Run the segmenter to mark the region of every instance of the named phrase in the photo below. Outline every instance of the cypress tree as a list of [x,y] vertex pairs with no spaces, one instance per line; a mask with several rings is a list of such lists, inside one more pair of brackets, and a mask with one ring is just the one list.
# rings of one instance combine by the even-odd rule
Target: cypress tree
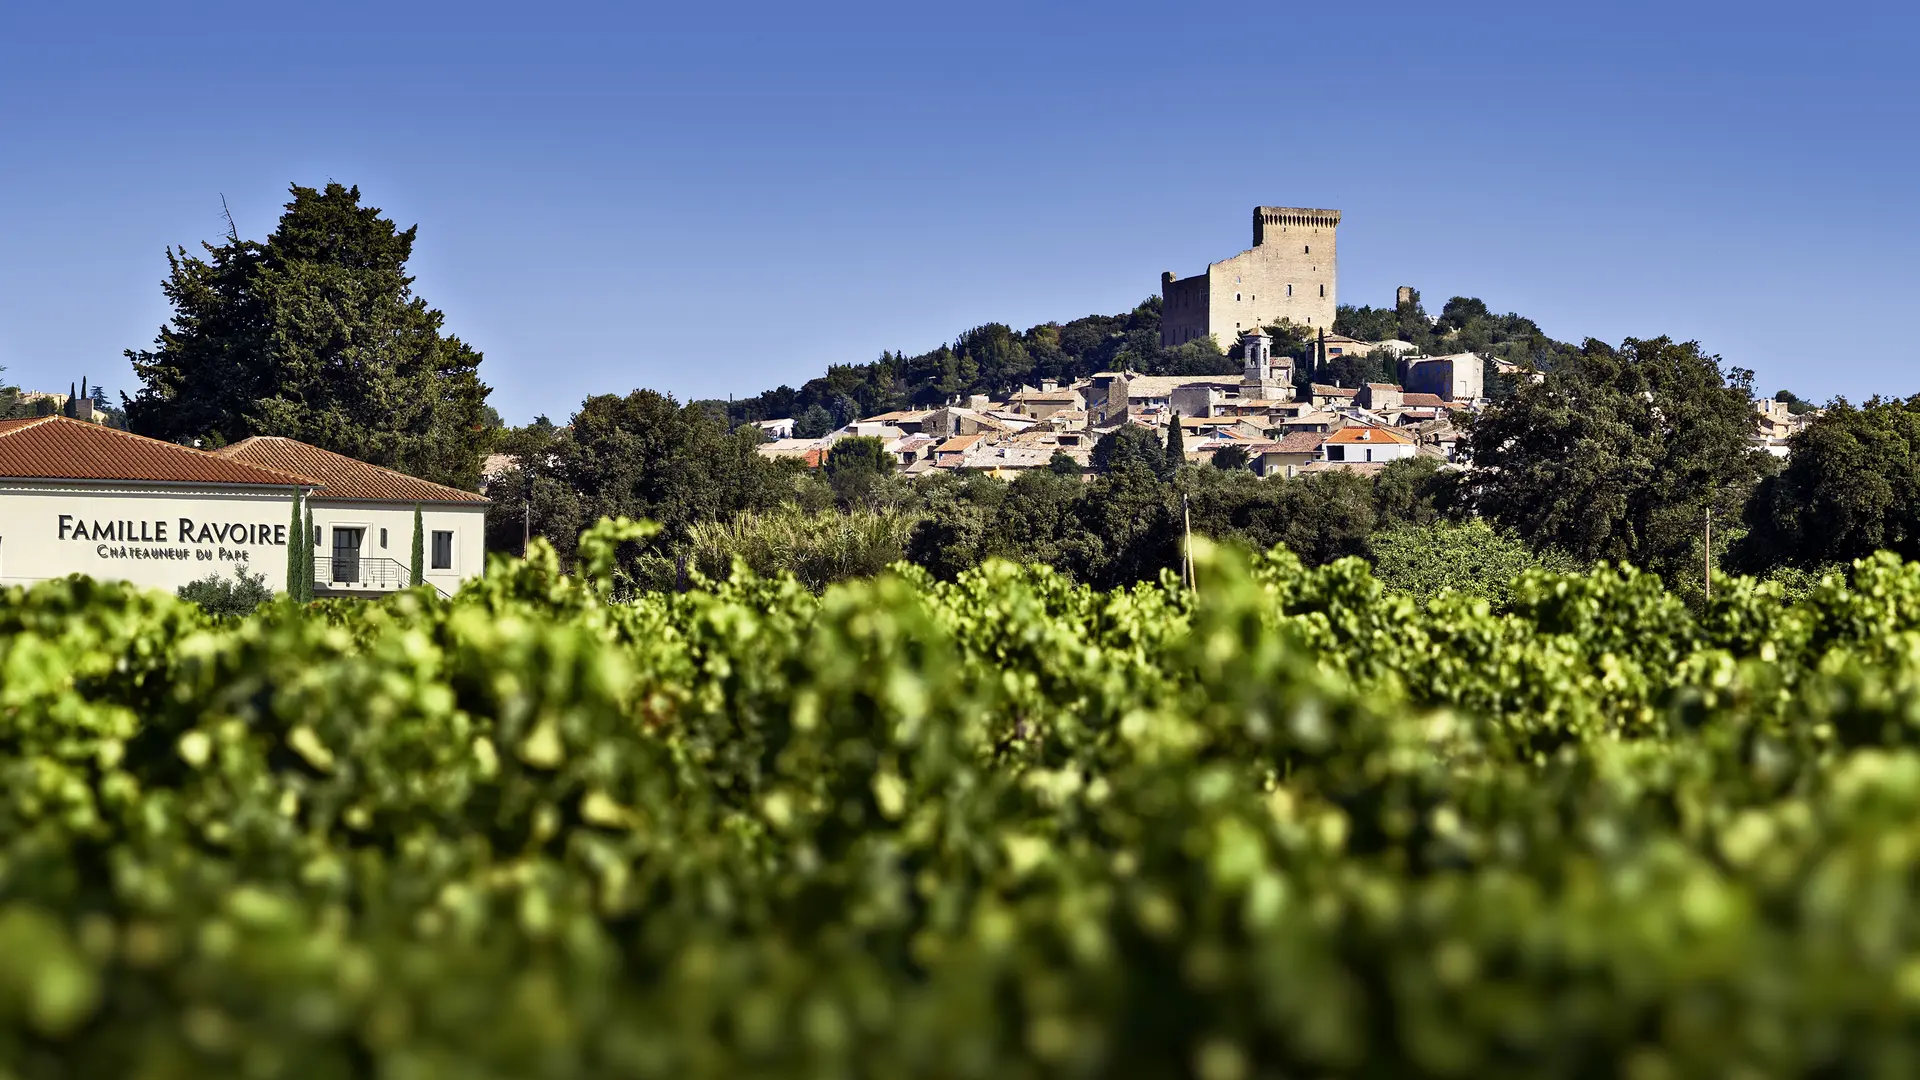
[[409,586],[416,586],[424,583],[424,546],[423,517],[421,507],[416,505],[411,551],[411,564]]
[[301,509],[302,505],[302,492],[296,486],[293,490],[291,518],[288,533],[288,541],[286,577],[287,584],[286,591],[288,596],[296,600],[301,599],[300,584],[301,575],[306,571],[306,562],[302,554],[303,550],[301,531],[302,523]]
[[301,578],[302,586],[301,602],[311,602],[314,598],[314,574],[315,566],[313,526],[310,503],[306,508],[301,540],[301,547],[305,554],[303,558],[304,568]]
[[1184,451],[1183,438],[1180,422],[1180,415],[1176,409],[1172,415],[1166,442],[1166,471],[1170,475],[1186,462]]

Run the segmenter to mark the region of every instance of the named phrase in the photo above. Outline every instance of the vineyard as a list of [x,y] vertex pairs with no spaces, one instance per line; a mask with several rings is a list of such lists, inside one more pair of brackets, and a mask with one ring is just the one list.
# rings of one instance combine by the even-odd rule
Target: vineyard
[[178,599],[74,578],[0,596],[0,1077],[260,1078],[883,1077],[1717,1077],[1920,1076],[1920,567],[1881,556],[1789,605],[1771,585],[1726,584],[1697,612],[1632,569],[1523,573],[1499,606],[1446,592],[1422,602],[1385,591],[1356,559],[1308,570],[1289,555],[1197,551],[1197,593],[1169,581],[1105,593],[999,561],[942,584],[911,570],[813,593],[790,579],[739,578],[678,593],[622,595],[612,572],[612,545],[638,528],[602,525],[582,541],[578,576],[562,575],[549,553],[500,563],[450,602],[409,592],[378,604],[278,602],[245,619],[214,620]]

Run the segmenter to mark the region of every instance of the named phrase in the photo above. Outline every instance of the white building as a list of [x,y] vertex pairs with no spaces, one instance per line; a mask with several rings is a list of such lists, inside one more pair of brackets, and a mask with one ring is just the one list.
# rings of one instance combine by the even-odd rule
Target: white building
[[485,513],[490,501],[474,493],[434,483],[286,438],[265,436],[246,439],[213,453],[228,460],[311,478],[317,485],[306,498],[314,526],[316,594],[349,594],[405,588],[410,578],[411,552],[416,507],[422,519],[423,579],[447,595],[456,592],[461,582],[485,572]]
[[285,439],[252,439],[215,453],[196,450],[54,415],[0,422],[0,585],[18,585],[79,574],[171,591],[214,572],[229,577],[238,566],[261,576],[276,592],[286,589],[287,544],[301,540],[292,518],[295,492],[308,493],[315,527],[317,593],[359,595],[406,587],[416,504],[422,513],[427,561],[424,578],[446,592],[484,571],[484,516],[487,503],[480,495],[434,484]]
[[1387,462],[1415,457],[1418,443],[1412,438],[1388,427],[1352,426],[1338,430],[1327,437],[1321,448],[1321,460],[1329,462],[1362,463]]

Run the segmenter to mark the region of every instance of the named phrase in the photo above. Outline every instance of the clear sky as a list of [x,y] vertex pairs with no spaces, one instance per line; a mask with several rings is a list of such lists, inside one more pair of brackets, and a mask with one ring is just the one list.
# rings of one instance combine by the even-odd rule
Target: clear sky
[[172,3],[0,0],[0,365],[24,388],[62,389],[83,374],[117,391],[135,388],[121,350],[147,345],[164,318],[164,249],[221,237],[223,193],[244,236],[269,233],[291,183],[349,182],[403,224],[419,224],[415,288],[487,356],[481,370],[508,421],[567,415],[586,394],[652,387],[686,397],[744,395],[894,349],[921,352],[987,320],[1016,326],[1126,309],[1156,291],[1162,269],[1186,275],[1247,246],[1256,203],[1341,208],[1341,301],[1391,304],[1394,285],[1418,286],[1431,312],[1456,293],[1532,317],[1558,338],[1685,337],[1808,398],[1920,393],[1913,317],[1920,292],[1920,84],[1912,58],[1920,22],[1913,5],[1624,2],[1589,4],[923,3]]

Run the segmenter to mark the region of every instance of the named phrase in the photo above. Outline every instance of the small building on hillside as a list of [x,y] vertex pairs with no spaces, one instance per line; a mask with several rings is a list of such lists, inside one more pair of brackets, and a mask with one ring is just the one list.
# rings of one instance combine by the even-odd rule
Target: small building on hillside
[[1316,348],[1324,349],[1324,358],[1329,360],[1346,356],[1364,357],[1370,354],[1376,346],[1372,343],[1342,334],[1327,334],[1315,340],[1314,344]]
[[1338,407],[1353,404],[1358,393],[1358,389],[1350,389],[1320,384],[1309,384],[1308,403],[1315,408]]
[[1328,436],[1323,446],[1322,459],[1329,462],[1385,462],[1414,457],[1418,442],[1412,437],[1390,428],[1363,426],[1342,428]]
[[1365,409],[1376,411],[1401,407],[1403,391],[1397,384],[1367,383],[1359,390],[1354,403]]
[[1328,436],[1322,433],[1309,431],[1290,432],[1277,440],[1262,444],[1251,454],[1250,466],[1255,473],[1263,477],[1278,476],[1291,476],[1296,469],[1321,457],[1321,449]]
[[1464,404],[1484,397],[1484,360],[1471,352],[1438,357],[1405,360],[1403,383],[1407,391],[1432,394],[1447,401]]
[[[315,545],[316,592],[355,595],[405,588],[409,575],[414,508],[420,506],[426,531],[427,579],[446,592],[484,571],[484,498],[286,440],[250,440],[214,453],[143,437],[84,421],[54,416],[0,422],[0,584],[21,585],[78,574],[171,591],[211,573],[230,578],[238,568],[260,576],[275,591],[285,591],[288,545],[305,541]],[[296,493],[304,494],[312,506],[316,536],[303,538],[292,520]],[[260,443],[285,444],[279,452],[263,453]]]
[[1037,389],[1024,389],[1011,395],[1007,403],[1010,409],[1032,419],[1046,419],[1061,412],[1084,409],[1086,403],[1084,394],[1076,388],[1062,388],[1049,384]]

